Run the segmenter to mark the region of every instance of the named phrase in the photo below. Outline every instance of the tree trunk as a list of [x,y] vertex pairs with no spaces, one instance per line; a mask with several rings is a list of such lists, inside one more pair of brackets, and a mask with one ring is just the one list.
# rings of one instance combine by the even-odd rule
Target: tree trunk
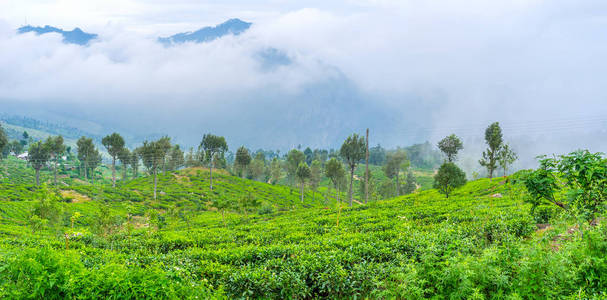
[[82,166],[82,162],[81,164],[81,167],[84,171],[84,177],[85,181],[88,180],[87,172],[87,168],[85,164],[83,168]]
[[351,166],[351,174],[349,190],[349,204],[350,208],[352,206],[353,198],[352,190],[353,184],[353,180],[354,166]]
[[157,197],[157,192],[156,194],[157,188],[157,168],[154,168],[154,189],[153,193],[154,199],[155,201]]
[[399,175],[397,172],[396,177],[396,184],[397,194],[396,192],[397,197],[400,196],[400,188]]
[[57,158],[55,158],[54,165],[54,185],[57,186]]
[[301,184],[301,193],[300,191],[301,199],[302,204],[304,201],[304,181],[302,181]]
[[369,195],[369,130],[367,127],[366,134],[366,162],[365,181],[365,204],[367,204]]
[[36,185],[39,186],[39,179],[40,169],[36,169]]
[[127,179],[127,165],[124,165],[123,163],[123,181],[126,181]]
[[115,187],[116,176],[115,171],[115,163],[116,159],[115,157],[111,157],[113,158],[112,163],[112,186]]
[[339,188],[336,184],[336,196],[338,204],[340,202],[339,195]]
[[211,161],[210,168],[210,189],[213,190],[213,183],[212,170],[213,166]]
[[91,180],[92,184],[94,184],[95,174],[94,168],[91,168]]

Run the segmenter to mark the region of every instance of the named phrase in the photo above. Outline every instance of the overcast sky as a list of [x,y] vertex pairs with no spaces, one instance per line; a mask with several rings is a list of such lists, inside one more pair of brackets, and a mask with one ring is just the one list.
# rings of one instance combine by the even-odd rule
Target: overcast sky
[[[551,149],[555,152],[581,148],[606,151],[607,96],[607,1],[474,1],[398,1],[382,0],[316,1],[277,0],[273,1],[158,1],[109,0],[21,1],[1,0],[0,7],[0,100],[13,110],[26,107],[26,112],[66,120],[76,124],[96,124],[101,131],[122,130],[139,134],[166,133],[187,144],[193,144],[207,131],[225,134],[233,144],[284,149],[299,144],[335,148],[348,133],[371,127],[373,142],[391,146],[431,141],[453,132],[476,142],[491,121],[501,121],[507,137],[531,157]],[[166,48],[158,44],[155,38],[220,23],[232,17],[255,23],[249,31],[237,37],[227,37],[205,44],[187,44]],[[75,27],[100,35],[98,40],[85,47],[63,44],[59,35],[17,35],[14,30],[26,22],[32,25],[51,25],[70,30]],[[278,49],[292,60],[290,65],[265,68],[258,55],[268,48]],[[554,148],[531,145],[527,141],[539,141]]]

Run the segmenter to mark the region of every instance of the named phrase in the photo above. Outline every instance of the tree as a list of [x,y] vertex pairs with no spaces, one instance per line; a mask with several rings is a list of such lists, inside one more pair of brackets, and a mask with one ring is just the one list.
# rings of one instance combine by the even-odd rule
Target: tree
[[304,153],[296,149],[293,149],[288,152],[287,157],[287,165],[286,163],[287,169],[287,175],[289,179],[291,185],[293,185],[293,181],[296,176],[296,172],[299,165],[301,163],[305,161],[305,157]]
[[455,189],[465,184],[466,182],[466,175],[458,166],[451,162],[446,162],[442,165],[441,165],[437,173],[434,177],[434,188],[438,189],[439,192],[446,195],[446,198],[448,198],[451,192]]
[[364,138],[357,135],[359,134],[353,134],[345,140],[340,149],[340,154],[349,166],[350,172],[350,182],[348,196],[349,194],[349,206],[352,206],[352,202],[353,198],[352,188],[354,176],[354,172],[355,168],[359,161],[365,158],[366,148],[366,143]]
[[315,199],[315,193],[320,184],[320,182],[322,178],[323,172],[322,167],[322,163],[318,160],[313,160],[310,169],[310,187],[312,188],[313,196],[313,202]]
[[62,136],[58,136],[54,137],[48,137],[45,143],[49,151],[50,156],[53,161],[54,183],[55,187],[57,184],[57,164],[60,156],[65,152],[66,148],[64,144],[64,140]]
[[508,144],[505,144],[500,151],[498,155],[498,162],[503,171],[503,176],[506,176],[508,166],[513,164],[518,158],[517,154],[512,150]]
[[279,181],[282,176],[282,169],[281,164],[278,158],[274,157],[270,165],[270,172],[271,184],[275,184]]
[[249,168],[250,173],[250,177],[255,180],[263,180],[264,173],[265,169],[265,163],[263,159],[261,158],[259,154],[263,155],[262,153],[258,153],[255,158],[252,161]]
[[80,162],[80,166],[84,173],[84,179],[88,179],[87,173],[90,163],[95,157],[95,147],[91,138],[87,138],[83,136],[77,141],[77,150],[78,154],[77,156]]
[[112,186],[115,187],[116,176],[115,171],[115,163],[118,156],[125,146],[125,142],[123,138],[117,133],[112,133],[111,135],[107,135],[102,139],[102,143],[111,157],[112,157]]
[[40,169],[47,163],[50,158],[50,151],[47,144],[40,141],[30,144],[28,151],[28,160],[34,169],[36,173],[36,185],[39,186],[39,181]]
[[409,162],[407,158],[406,152],[400,149],[393,152],[388,153],[386,157],[386,163],[384,167],[384,172],[388,178],[395,180],[396,196],[400,196],[400,183],[399,176],[401,169],[405,169],[409,167]]
[[144,165],[148,170],[148,172],[153,174],[154,186],[153,195],[155,201],[157,197],[157,172],[164,160],[164,149],[159,141],[148,142],[150,141],[144,141],[143,146],[140,147],[138,152],[141,158]]
[[14,140],[10,143],[9,147],[11,152],[12,151],[15,155],[18,155],[22,153],[23,151],[23,147],[24,147],[19,141],[15,140]]
[[494,171],[497,167],[498,154],[502,147],[503,142],[503,138],[501,129],[498,122],[494,122],[488,127],[485,132],[485,140],[488,147],[486,151],[484,151],[482,155],[483,157],[479,162],[481,166],[486,167],[489,173],[489,177],[491,180]]
[[305,161],[308,166],[311,165],[312,161],[314,157],[313,152],[311,149],[312,148],[307,147],[303,152],[305,156]]
[[133,173],[133,178],[137,178],[138,176],[139,163],[140,155],[141,148],[135,148],[131,153],[129,163],[131,166]]
[[96,147],[93,147],[93,151],[92,151],[90,159],[88,163],[89,167],[91,170],[91,182],[94,183],[95,177],[95,169],[99,166],[100,166],[102,161],[102,157],[100,153]]
[[365,198],[365,204],[367,204],[369,196],[369,176],[370,178],[369,170],[369,130],[367,127],[366,131],[365,148],[365,188],[364,192]]
[[163,173],[166,173],[167,169],[167,157],[172,148],[171,144],[170,137],[166,136],[164,136],[157,141],[157,145],[159,148],[160,154],[162,157],[162,169]]
[[169,155],[169,159],[168,166],[169,170],[173,171],[178,169],[184,166],[185,165],[184,152],[181,150],[179,145],[174,145],[171,149]]
[[302,162],[298,167],[296,173],[296,175],[301,185],[301,190],[300,192],[302,204],[304,201],[304,189],[305,183],[308,178],[310,178],[311,174],[310,168],[307,164]]
[[369,149],[369,163],[373,165],[382,165],[385,163],[386,157],[386,152],[384,148],[383,149],[379,143],[378,145]]
[[125,181],[127,180],[127,173],[128,165],[130,164],[132,156],[131,157],[131,152],[127,147],[123,148],[122,149],[118,155],[118,159],[119,159],[121,164],[122,164],[123,169],[123,173],[122,180]]
[[455,161],[458,152],[463,149],[463,144],[461,140],[455,134],[451,134],[443,139],[438,143],[438,147],[447,157],[447,162],[451,162]]
[[200,148],[204,150],[206,154],[206,158],[209,160],[210,172],[210,189],[213,190],[213,185],[212,181],[213,179],[212,174],[212,170],[215,163],[218,157],[219,156],[223,157],[223,155],[228,149],[228,147],[224,137],[214,135],[209,133],[204,135],[200,145]]
[[[3,149],[9,145],[9,143],[8,139],[4,130],[0,124],[0,153],[1,153]],[[0,162],[2,159],[2,155],[0,155]]]
[[244,171],[248,169],[247,168],[251,162],[251,157],[249,153],[248,149],[243,146],[242,146],[237,149],[235,160],[235,164],[238,171],[239,178],[244,176]]
[[413,193],[417,188],[416,179],[413,173],[414,172],[409,171],[407,174],[403,191],[405,195]]
[[[325,174],[331,181],[336,189],[337,193],[336,199],[339,203],[339,191],[340,181],[342,181],[345,176],[345,171],[343,167],[342,163],[335,158],[332,158],[327,162],[325,170]],[[328,193],[330,193],[330,187],[329,185]]]

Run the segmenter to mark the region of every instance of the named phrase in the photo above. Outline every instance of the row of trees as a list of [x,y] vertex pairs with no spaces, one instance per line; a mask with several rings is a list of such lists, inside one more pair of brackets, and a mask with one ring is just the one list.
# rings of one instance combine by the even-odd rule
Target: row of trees
[[[347,193],[350,207],[353,202],[353,188],[356,166],[363,162],[382,162],[384,174],[394,183],[384,182],[380,188],[382,191],[392,189],[395,196],[414,191],[416,187],[415,179],[409,169],[411,164],[404,149],[386,151],[379,145],[369,149],[368,139],[353,133],[343,143],[339,151],[315,150],[307,148],[303,151],[294,148],[285,155],[284,160],[280,160],[277,154],[270,163],[266,159],[267,153],[259,150],[253,157],[248,149],[243,146],[238,148],[234,157],[231,171],[236,175],[276,183],[280,181],[285,170],[288,184],[294,186],[299,185],[302,201],[305,187],[308,184],[313,190],[314,195],[324,175],[330,180],[329,193],[332,186],[336,189],[338,199],[340,189],[347,183]],[[159,171],[175,170],[185,166],[207,165],[210,170],[210,181],[209,188],[213,190],[213,168],[228,168],[225,155],[229,151],[224,137],[205,133],[196,153],[192,148],[187,155],[181,150],[179,145],[172,145],[170,138],[166,136],[154,141],[144,141],[142,145],[132,150],[127,148],[123,137],[116,132],[104,137],[101,141],[111,159],[112,185],[116,187],[116,163],[120,162],[122,166],[122,180],[128,179],[128,167],[132,170],[133,177],[137,177],[140,164],[146,167],[148,173],[154,177],[154,195],[156,199],[157,177]],[[457,136],[451,135],[438,142],[438,148],[445,154],[445,160],[435,176],[435,187],[447,195],[457,186],[465,183],[465,173],[454,163],[459,151],[463,149],[463,144]],[[495,170],[500,167],[506,172],[508,166],[517,159],[516,155],[504,141],[499,123],[495,122],[485,130],[485,137],[488,147],[479,163],[487,169],[491,179]],[[57,178],[57,160],[67,150],[60,135],[43,141],[31,143],[29,149],[29,160],[36,173],[36,183],[39,184],[39,170],[49,162],[53,162],[56,184]],[[91,138],[81,137],[77,142],[79,167],[85,179],[95,180],[94,171],[102,162],[101,154]],[[370,175],[367,167],[364,180],[360,180],[361,186],[360,195],[367,203],[370,187]],[[5,147],[9,143],[5,135],[0,131],[0,146]],[[401,187],[401,175],[404,171],[405,187]]]

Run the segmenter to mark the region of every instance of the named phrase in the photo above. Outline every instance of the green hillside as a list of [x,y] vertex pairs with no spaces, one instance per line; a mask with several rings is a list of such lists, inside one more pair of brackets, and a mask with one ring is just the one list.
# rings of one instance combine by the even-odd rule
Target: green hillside
[[[208,172],[204,169],[187,169],[160,175],[158,184],[159,198],[151,201],[152,181],[148,176],[118,184],[115,189],[108,185],[92,185],[74,181],[54,192],[26,184],[2,185],[3,195],[15,190],[22,197],[0,200],[0,294],[5,298],[210,298],[368,298],[555,298],[600,295],[606,284],[600,275],[606,272],[607,229],[603,226],[575,225],[577,221],[548,208],[545,215],[553,225],[536,225],[547,220],[529,215],[530,205],[523,202],[526,192],[518,173],[507,179],[474,181],[457,190],[448,199],[433,189],[402,197],[339,209],[335,202],[307,194],[304,203],[300,203],[298,191],[217,173],[214,192],[208,189]],[[231,207],[222,214],[212,205],[216,199],[227,199]],[[250,195],[261,203],[253,209],[244,209],[239,204]],[[51,213],[47,221],[33,216],[32,211]]]

